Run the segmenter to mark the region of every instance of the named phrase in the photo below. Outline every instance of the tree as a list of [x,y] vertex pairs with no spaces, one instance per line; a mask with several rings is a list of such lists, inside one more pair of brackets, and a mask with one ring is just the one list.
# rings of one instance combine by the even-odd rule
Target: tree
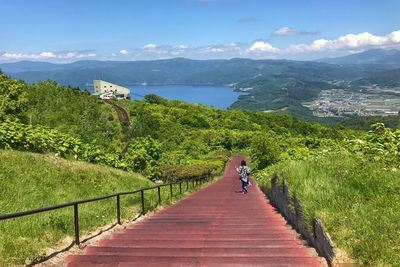
[[166,99],[159,96],[155,94],[149,94],[144,97],[145,102],[147,102],[153,104],[158,104],[165,105],[169,102]]
[[3,118],[7,116],[16,117],[22,117],[22,113],[25,109],[27,104],[27,87],[24,82],[15,80],[11,78],[0,72],[0,118]]
[[251,148],[251,157],[257,164],[257,169],[263,169],[272,164],[278,162],[280,154],[279,142],[272,137],[265,134],[261,134],[254,137],[252,141]]

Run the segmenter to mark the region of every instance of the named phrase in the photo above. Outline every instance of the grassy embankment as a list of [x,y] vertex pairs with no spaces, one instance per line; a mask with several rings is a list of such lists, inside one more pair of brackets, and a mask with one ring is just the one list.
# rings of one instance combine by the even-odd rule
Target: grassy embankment
[[321,218],[323,223],[334,242],[339,248],[347,252],[349,256],[364,265],[373,266],[400,266],[400,226],[399,222],[400,214],[400,193],[400,171],[387,169],[377,163],[372,163],[365,160],[360,160],[353,155],[339,154],[333,155],[316,157],[307,160],[286,162],[269,167],[258,175],[259,183],[270,188],[270,179],[276,171],[289,183],[289,191],[301,200],[304,209],[307,222],[311,225],[311,221],[314,216]]
[[[141,188],[152,186],[152,182],[135,173],[122,171],[112,168],[75,161],[69,161],[52,156],[5,150],[0,150],[0,214],[4,214],[59,204],[75,200],[90,198],[125,191],[131,191]],[[45,248],[53,246],[66,237],[73,237],[73,207],[4,221],[0,221],[0,266],[9,266],[23,264],[26,260],[30,261],[43,255]],[[79,205],[79,218],[81,235],[89,233],[99,227],[116,221],[115,198],[106,200]],[[123,219],[127,220],[137,216],[140,209],[140,194],[121,196],[121,214]],[[156,189],[145,193],[147,209],[153,209],[157,204]],[[163,205],[171,202],[169,195],[169,187],[164,187],[162,191]],[[175,186],[173,192],[179,192],[179,187]],[[177,194],[172,200],[179,198]]]

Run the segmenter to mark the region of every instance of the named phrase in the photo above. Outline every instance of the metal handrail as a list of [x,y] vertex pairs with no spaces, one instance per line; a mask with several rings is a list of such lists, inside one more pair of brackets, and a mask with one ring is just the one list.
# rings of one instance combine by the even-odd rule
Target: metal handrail
[[10,219],[31,215],[44,212],[49,211],[60,209],[73,206],[74,208],[74,224],[75,244],[80,245],[79,230],[79,214],[78,205],[81,204],[98,201],[111,198],[116,197],[117,221],[118,224],[121,224],[120,205],[120,196],[124,195],[135,194],[140,192],[141,196],[141,214],[144,215],[146,211],[145,206],[144,192],[148,190],[157,189],[158,197],[158,205],[161,204],[161,187],[170,186],[170,195],[172,199],[173,193],[173,185],[179,184],[179,191],[182,195],[182,185],[183,181],[186,181],[186,190],[190,189],[189,188],[189,180],[191,180],[193,184],[193,187],[200,182],[208,181],[212,175],[208,174],[198,178],[185,179],[181,179],[177,182],[168,183],[146,188],[140,189],[133,191],[121,192],[104,196],[81,200],[65,203],[47,207],[34,209],[20,212],[13,213],[2,215],[0,215],[0,221]]

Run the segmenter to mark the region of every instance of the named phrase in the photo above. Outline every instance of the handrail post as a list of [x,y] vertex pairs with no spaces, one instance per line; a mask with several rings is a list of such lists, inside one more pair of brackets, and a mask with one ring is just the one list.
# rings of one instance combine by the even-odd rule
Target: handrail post
[[157,187],[158,195],[158,203],[160,206],[161,202],[161,193],[160,186]]
[[78,205],[76,202],[74,205],[74,223],[75,239],[75,244],[78,245],[80,244],[79,233],[79,224],[78,209]]
[[145,214],[145,210],[144,197],[144,190],[139,191],[141,192],[141,198],[142,212],[143,216]]
[[172,200],[173,194],[173,186],[171,182],[170,187],[170,196]]
[[182,181],[180,181],[179,186],[180,194],[182,194]]
[[117,222],[120,226],[121,225],[121,221],[120,208],[120,196],[119,193],[116,197],[117,203]]

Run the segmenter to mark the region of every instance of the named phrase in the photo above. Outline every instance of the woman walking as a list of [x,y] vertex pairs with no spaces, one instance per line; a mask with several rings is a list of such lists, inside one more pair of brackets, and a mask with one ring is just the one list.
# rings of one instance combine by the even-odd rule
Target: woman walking
[[249,177],[250,173],[250,169],[247,165],[245,160],[242,160],[241,162],[241,166],[237,167],[236,169],[239,175],[239,179],[241,180],[242,184],[242,193],[245,194],[248,192],[247,187],[252,184],[250,184]]

